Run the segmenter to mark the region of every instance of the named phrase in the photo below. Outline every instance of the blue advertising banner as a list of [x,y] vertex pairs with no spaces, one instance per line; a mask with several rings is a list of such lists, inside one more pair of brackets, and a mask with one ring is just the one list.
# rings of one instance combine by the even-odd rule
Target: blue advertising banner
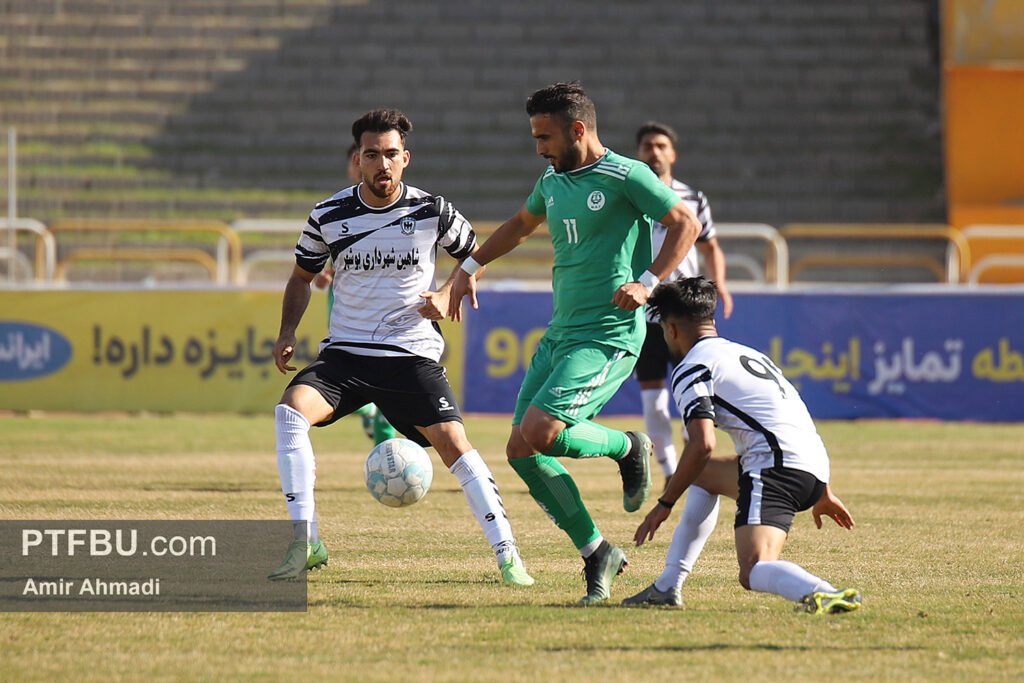
[[[910,417],[950,420],[1024,421],[1024,301],[1019,293],[931,292],[864,292],[844,293],[736,293],[734,317],[719,321],[720,334],[765,352],[799,389],[813,416],[825,419]],[[480,310],[471,311],[467,321],[464,409],[478,412],[511,412],[526,366],[552,312],[550,292],[480,292]],[[601,414],[640,414],[639,386],[629,379]]]

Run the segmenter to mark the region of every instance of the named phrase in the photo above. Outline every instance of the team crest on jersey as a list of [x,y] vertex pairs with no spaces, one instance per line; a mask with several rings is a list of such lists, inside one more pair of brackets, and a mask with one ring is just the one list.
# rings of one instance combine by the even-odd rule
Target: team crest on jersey
[[600,190],[594,190],[588,197],[587,202],[588,208],[592,211],[599,211],[605,204],[605,195]]
[[405,235],[412,235],[415,231],[416,223],[415,219],[410,217],[406,217],[400,222],[401,232]]

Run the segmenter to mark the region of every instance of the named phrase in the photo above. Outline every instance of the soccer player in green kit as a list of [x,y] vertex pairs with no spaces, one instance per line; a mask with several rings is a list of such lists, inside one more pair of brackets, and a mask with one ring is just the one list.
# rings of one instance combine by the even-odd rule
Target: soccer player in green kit
[[[577,82],[553,84],[532,94],[526,106],[538,154],[551,161],[524,205],[464,263],[454,282],[448,316],[460,319],[462,297],[468,294],[471,306],[477,309],[476,280],[481,267],[513,249],[547,220],[554,248],[553,284],[554,314],[521,386],[506,452],[512,467],[527,485],[531,495],[569,537],[584,558],[587,593],[580,602],[591,605],[608,599],[611,581],[628,564],[624,552],[604,539],[585,507],[576,484],[556,457],[587,458],[605,456],[618,462],[623,484],[625,510],[633,512],[643,504],[650,490],[650,440],[644,433],[616,431],[590,421],[632,373],[646,330],[642,307],[661,277],[667,276],[693,245],[702,227],[691,211],[644,163],[607,150],[598,139],[594,104]],[[669,227],[664,246],[651,262],[651,217]]]

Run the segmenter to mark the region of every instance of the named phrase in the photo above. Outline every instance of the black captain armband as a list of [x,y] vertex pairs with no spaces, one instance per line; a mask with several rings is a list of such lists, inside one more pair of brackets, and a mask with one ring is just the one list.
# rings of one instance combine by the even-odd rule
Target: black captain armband
[[675,503],[671,501],[671,503],[666,501],[662,498],[658,498],[657,501],[658,504],[670,510],[672,509]]

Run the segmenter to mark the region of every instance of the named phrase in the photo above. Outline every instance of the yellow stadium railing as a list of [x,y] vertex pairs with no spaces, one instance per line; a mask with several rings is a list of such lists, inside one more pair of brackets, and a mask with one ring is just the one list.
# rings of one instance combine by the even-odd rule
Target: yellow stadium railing
[[991,283],[1024,283],[1024,226],[1016,225],[972,225],[963,228],[962,234],[971,246],[975,257],[971,264],[967,282],[972,285],[982,284],[983,275],[989,274],[987,280]]
[[157,248],[100,248],[85,247],[76,249],[58,262],[55,273],[55,282],[66,282],[68,269],[74,263],[85,261],[140,261],[163,262],[172,261],[197,263],[207,271],[212,281],[217,281],[221,270],[216,260],[206,251],[196,248],[163,247]]
[[[241,243],[237,234],[221,221],[209,220],[101,219],[59,219],[49,226],[49,231],[58,236],[62,233],[108,232],[124,235],[133,234],[141,238],[162,233],[191,233],[210,236],[213,241],[213,256],[199,248],[184,250],[180,247],[140,245],[108,245],[93,251],[95,260],[99,252],[103,252],[105,260],[159,260],[164,253],[170,261],[194,261],[208,268],[208,261],[199,256],[200,252],[214,264],[212,279],[219,284],[240,284]],[[61,262],[85,260],[74,255],[79,251],[92,249],[91,245],[70,248],[70,252]],[[66,266],[61,272],[66,273]]]
[[729,265],[738,265],[749,271],[756,277],[758,273],[757,263],[749,263],[745,255],[727,252],[725,244],[732,239],[744,240],[751,239],[763,242],[765,247],[764,265],[761,280],[766,283],[773,284],[778,287],[783,287],[789,282],[789,252],[787,242],[773,226],[759,223],[716,223],[715,227],[718,240],[726,254],[726,260]]
[[[899,240],[903,241],[940,240],[946,243],[945,263],[941,263],[918,254],[895,255],[847,254],[833,257],[827,255],[813,254],[799,258],[790,264],[790,281],[798,273],[811,266],[803,264],[809,259],[811,264],[824,265],[835,268],[852,267],[873,267],[886,268],[904,265],[919,268],[924,267],[937,274],[938,281],[953,284],[967,281],[970,261],[970,246],[962,234],[946,225],[932,224],[787,224],[779,232],[788,242],[797,239],[828,240]],[[937,265],[937,269],[923,264],[926,259]]]
[[[54,276],[56,261],[56,242],[53,235],[42,222],[29,218],[2,218],[0,222],[0,229],[13,231],[14,235],[19,231],[31,233],[34,237],[33,279],[39,282],[50,281]],[[15,251],[7,254],[5,258],[18,259],[19,254]]]
[[934,275],[937,281],[941,282],[945,280],[947,274],[943,266],[932,258],[925,256],[908,255],[904,256],[880,255],[809,255],[801,258],[790,266],[790,277],[796,279],[802,272],[816,268],[840,269],[847,268],[894,268],[899,267],[925,270]]

